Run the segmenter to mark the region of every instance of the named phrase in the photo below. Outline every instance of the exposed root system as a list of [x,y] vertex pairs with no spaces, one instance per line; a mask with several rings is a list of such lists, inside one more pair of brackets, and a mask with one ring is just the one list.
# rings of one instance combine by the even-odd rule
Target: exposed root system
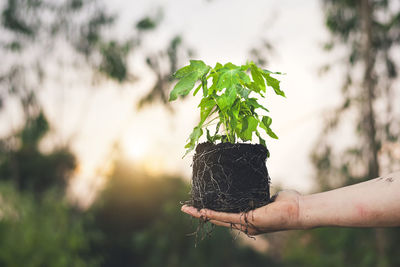
[[245,212],[270,203],[269,182],[270,180],[266,166],[267,150],[264,146],[258,145],[239,143],[235,144],[227,143],[221,143],[216,145],[211,143],[202,143],[197,146],[193,161],[193,169],[191,199],[186,203],[199,209],[206,208],[218,211],[231,212]]

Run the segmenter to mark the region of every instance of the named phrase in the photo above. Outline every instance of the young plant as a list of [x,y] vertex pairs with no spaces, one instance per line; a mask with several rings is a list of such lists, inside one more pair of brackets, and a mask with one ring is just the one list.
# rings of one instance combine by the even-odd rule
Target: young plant
[[[251,95],[256,94],[265,99],[266,87],[271,87],[277,95],[285,97],[284,93],[280,88],[280,81],[271,76],[271,74],[283,74],[279,72],[272,72],[261,68],[252,62],[239,66],[229,63],[224,65],[217,63],[213,69],[200,60],[191,60],[189,65],[178,70],[173,76],[179,80],[171,92],[169,101],[175,100],[180,96],[185,96],[189,94],[199,80],[200,82],[192,95],[196,95],[202,88],[203,97],[198,107],[200,107],[200,121],[191,134],[188,142],[185,147],[187,150],[185,155],[194,149],[199,139],[203,134],[205,128],[208,141],[214,143],[217,141],[235,143],[239,138],[243,141],[251,141],[254,133],[256,134],[261,145],[266,146],[265,141],[260,134],[259,128],[263,129],[271,138],[278,139],[277,135],[272,131],[270,127],[272,120],[269,116],[263,115],[259,115],[256,111],[261,109],[267,112],[270,112],[266,108],[259,104],[256,98]],[[207,128],[212,122],[216,122],[216,132],[212,135]],[[220,134],[221,126],[223,126],[222,132]],[[209,80],[212,80],[210,87]]]

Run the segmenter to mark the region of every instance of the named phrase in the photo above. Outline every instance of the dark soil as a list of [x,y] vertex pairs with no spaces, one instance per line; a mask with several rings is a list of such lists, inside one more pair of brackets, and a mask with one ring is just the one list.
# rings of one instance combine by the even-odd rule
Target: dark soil
[[264,146],[258,145],[239,143],[234,144],[228,143],[221,143],[216,145],[211,143],[202,143],[197,146],[193,161],[193,169],[191,199],[187,203],[199,209],[206,208],[218,211],[231,212],[245,212],[265,205],[270,202],[269,182],[270,180],[266,166],[266,162],[268,151]]

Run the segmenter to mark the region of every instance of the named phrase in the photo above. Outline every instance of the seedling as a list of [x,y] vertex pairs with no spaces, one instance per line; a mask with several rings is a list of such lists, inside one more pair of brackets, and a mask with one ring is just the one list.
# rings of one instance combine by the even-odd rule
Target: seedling
[[[254,134],[257,136],[260,144],[266,146],[265,140],[261,137],[260,128],[264,130],[271,138],[278,139],[278,137],[270,128],[272,121],[271,117],[264,115],[258,115],[259,110],[270,111],[259,103],[255,95],[264,99],[266,95],[267,87],[271,87],[276,94],[285,97],[284,93],[280,88],[280,81],[270,75],[283,73],[262,69],[252,62],[239,66],[233,64],[229,62],[224,65],[217,63],[214,68],[210,67],[200,60],[191,60],[190,64],[178,70],[173,76],[179,80],[171,92],[169,101],[175,100],[180,96],[186,96],[193,90],[197,82],[199,83],[192,95],[196,95],[201,89],[203,94],[202,100],[198,106],[200,109],[200,121],[191,134],[185,147],[187,149],[185,155],[194,149],[203,133],[206,132],[207,140],[214,144],[218,141],[223,142],[236,143],[239,139],[245,142],[252,140]],[[216,130],[214,134],[211,134],[208,128],[212,123],[216,124]]]
[[[180,96],[184,97],[194,89],[193,96],[201,90],[203,95],[199,105],[200,111],[200,121],[194,128],[185,147],[187,149],[185,155],[196,147],[196,152],[193,157],[191,191],[191,197],[185,203],[199,209],[207,208],[218,211],[231,212],[245,212],[271,203],[270,192],[270,179],[266,165],[266,159],[270,156],[265,141],[261,136],[261,130],[265,131],[267,135],[274,139],[278,138],[271,128],[272,118],[266,114],[270,111],[257,101],[261,98],[265,98],[269,87],[278,95],[285,97],[284,93],[280,88],[280,81],[271,75],[283,73],[269,71],[261,68],[252,62],[239,66],[229,63],[224,65],[217,63],[213,69],[200,60],[191,60],[189,65],[178,70],[173,76],[179,80],[170,94],[170,101],[176,100]],[[208,142],[199,144],[199,139],[205,132]],[[259,144],[245,143],[252,140],[254,136],[258,136]],[[215,131],[212,135],[209,129],[211,125],[215,126]]]

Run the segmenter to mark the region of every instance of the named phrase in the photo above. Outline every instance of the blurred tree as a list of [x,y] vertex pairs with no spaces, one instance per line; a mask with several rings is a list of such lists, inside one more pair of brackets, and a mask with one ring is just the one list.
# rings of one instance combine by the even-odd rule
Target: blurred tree
[[[383,172],[387,173],[399,169],[399,159],[394,157],[392,146],[397,142],[400,135],[400,116],[398,108],[399,95],[396,95],[395,89],[398,82],[396,55],[400,48],[400,8],[398,1],[380,0],[323,0],[327,28],[332,34],[332,40],[324,46],[329,51],[338,46],[345,47],[346,55],[340,65],[344,70],[345,79],[342,88],[343,102],[328,120],[312,154],[312,160],[316,169],[316,177],[321,190],[347,185],[377,177]],[[400,258],[396,252],[399,248],[400,229],[327,229],[300,233],[296,238],[303,246],[290,246],[285,257],[296,265],[319,266],[399,266]],[[356,115],[355,121],[350,121],[351,125],[356,125],[354,143],[341,150],[337,138],[352,115]],[[328,71],[330,65],[323,68]]]
[[[145,53],[145,61],[147,66],[153,74],[155,78],[155,81],[148,92],[138,101],[137,108],[140,109],[151,103],[160,101],[166,107],[170,110],[172,110],[168,100],[168,96],[171,85],[174,81],[171,74],[175,73],[179,66],[184,63],[183,60],[193,56],[193,51],[185,46],[183,39],[179,34],[171,38],[166,48],[159,51],[153,51]],[[163,15],[160,9],[154,16],[147,16],[136,23],[136,28],[139,32],[139,36],[146,32],[153,30],[159,25],[162,20]]]
[[159,101],[171,110],[171,108],[168,101],[169,97],[169,93],[172,82],[175,80],[172,76],[173,73],[175,73],[179,66],[179,61],[183,58],[192,57],[194,53],[192,50],[188,49],[183,45],[181,36],[174,36],[170,42],[166,50],[156,53],[152,53],[147,56],[146,61],[147,64],[154,74],[156,78],[156,81],[153,86],[151,90],[139,101],[137,106],[139,109],[155,101]]
[[[327,187],[333,186],[332,181],[345,177],[344,184],[357,182],[362,180],[378,177],[383,166],[385,172],[389,172],[398,169],[400,164],[394,160],[392,156],[393,150],[385,150],[381,147],[397,142],[400,131],[399,123],[400,119],[399,110],[396,109],[398,98],[395,89],[398,78],[396,55],[400,45],[400,8],[395,1],[381,0],[339,0],[323,0],[326,17],[326,25],[332,34],[332,41],[326,44],[325,49],[332,50],[335,46],[342,45],[346,48],[347,54],[341,63],[344,68],[344,83],[342,87],[343,103],[333,112],[333,116],[327,122],[324,130],[313,154],[313,159],[318,171],[317,176],[321,185]],[[332,143],[329,137],[344,123],[347,114],[356,114],[355,129],[358,143],[353,146],[346,148],[341,157],[335,157]],[[383,159],[387,157],[393,160],[383,165]]]
[[[60,1],[24,0],[8,0],[0,3],[0,53],[3,63],[0,67],[0,109],[19,107],[20,113],[13,113],[11,120],[20,121],[17,117],[22,117],[22,125],[15,129],[10,125],[8,133],[2,135],[0,141],[0,180],[11,181],[11,185],[0,187],[0,250],[0,266],[87,266],[98,265],[99,261],[90,254],[87,247],[90,238],[91,222],[87,216],[75,211],[64,202],[63,197],[68,180],[76,164],[74,155],[69,151],[68,144],[56,145],[51,152],[45,153],[41,151],[40,144],[50,130],[53,122],[48,120],[42,98],[37,97],[47,81],[64,76],[66,67],[79,72],[78,76],[83,77],[81,70],[91,71],[94,78],[107,77],[120,83],[133,81],[133,74],[127,59],[140,44],[143,33],[155,29],[160,19],[147,17],[137,23],[137,31],[123,40],[116,39],[107,32],[115,23],[116,16],[110,15],[99,1],[64,0]],[[10,210],[10,215],[5,215],[4,209]],[[16,192],[14,186],[21,192]]]
[[83,60],[95,70],[105,73],[110,77],[119,81],[126,80],[128,76],[125,64],[126,51],[129,45],[120,45],[113,41],[107,41],[102,34],[103,28],[114,21],[113,16],[107,14],[93,1],[67,0],[63,1],[17,0],[7,0],[1,7],[0,48],[3,64],[0,70],[0,103],[8,108],[18,103],[22,114],[13,113],[14,120],[22,116],[23,125],[16,130],[11,128],[8,134],[0,140],[0,180],[12,180],[20,190],[31,191],[38,194],[56,185],[62,192],[67,184],[67,179],[75,167],[75,157],[69,150],[67,144],[56,144],[52,152],[45,154],[40,151],[39,144],[51,127],[51,123],[46,117],[43,105],[37,96],[46,79],[56,74],[50,70],[53,66],[49,65],[53,58],[61,58],[59,53],[71,53],[72,49],[77,57],[74,63],[82,65]]
[[107,186],[91,209],[93,215],[98,228],[102,235],[102,242],[93,244],[92,251],[99,253],[103,258],[102,266],[213,266],[280,266],[266,255],[259,254],[250,248],[233,241],[233,237],[228,229],[216,228],[211,237],[201,241],[195,248],[195,238],[186,235],[196,230],[197,222],[192,220],[181,212],[179,202],[188,197],[189,187],[181,178],[161,177],[155,178],[136,172],[128,163],[121,160],[117,160],[114,171],[110,176]]
[[274,48],[272,44],[269,40],[265,39],[263,41],[262,39],[261,44],[260,44],[250,49],[250,57],[249,59],[256,63],[258,65],[265,67],[268,65],[271,56],[274,52]]
[[34,193],[36,195],[42,194],[47,190],[51,188],[56,188],[62,192],[66,187],[70,173],[75,169],[75,158],[71,152],[66,148],[61,147],[56,149],[50,153],[42,153],[39,149],[39,143],[49,129],[47,121],[43,112],[39,111],[35,117],[28,117],[25,126],[16,134],[0,140],[0,180],[11,181],[20,190]]
[[141,106],[154,100],[160,100],[166,105],[166,95],[172,82],[171,75],[176,70],[179,59],[187,57],[191,52],[183,46],[182,38],[178,36],[173,37],[167,47],[158,51],[140,51],[140,46],[143,45],[144,34],[155,30],[162,20],[161,10],[153,16],[147,16],[139,20],[135,25],[135,30],[121,41],[110,34],[110,30],[117,24],[117,16],[109,13],[102,2],[93,0],[86,1],[76,0],[49,1],[37,0],[8,0],[2,7],[1,22],[0,53],[4,55],[5,64],[0,70],[0,108],[9,101],[4,101],[12,96],[30,104],[25,99],[34,98],[46,79],[57,75],[52,62],[58,64],[57,68],[64,69],[65,65],[69,65],[71,70],[84,69],[90,69],[97,77],[104,76],[119,82],[133,82],[136,78],[132,72],[132,66],[127,59],[137,51],[146,53],[144,62],[154,74],[155,78],[154,86],[138,105]]
[[[117,17],[108,13],[100,1],[65,0],[57,1],[35,0],[8,0],[1,4],[0,51],[3,63],[0,67],[0,107],[7,107],[18,101],[24,125],[16,130],[10,128],[10,134],[0,140],[0,180],[12,180],[12,185],[0,186],[0,266],[7,266],[118,266],[205,266],[249,266],[265,264],[277,266],[270,258],[232,241],[232,235],[225,229],[217,229],[212,238],[204,241],[195,250],[193,238],[186,238],[186,234],[196,229],[179,210],[179,200],[187,198],[188,187],[181,179],[169,178],[155,179],[132,172],[117,164],[115,172],[110,179],[110,183],[86,216],[74,210],[63,201],[60,191],[64,190],[69,177],[75,166],[75,158],[66,144],[48,153],[40,151],[40,143],[51,128],[52,122],[48,118],[38,93],[49,79],[69,74],[64,69],[91,70],[94,78],[107,77],[119,83],[135,81],[128,59],[143,44],[144,34],[156,29],[161,20],[161,14],[145,17],[135,24],[136,32],[121,40],[113,37],[109,31],[115,25]],[[139,103],[139,108],[153,101],[167,102],[167,93],[172,82],[171,75],[176,70],[180,60],[194,54],[184,44],[181,36],[174,36],[163,50],[147,52],[144,58],[148,67],[155,75],[154,85]],[[92,226],[100,231],[91,233]],[[14,184],[23,193],[15,191]],[[95,220],[89,220],[92,213]]]
[[[135,24],[136,31],[121,41],[114,38],[107,31],[116,25],[116,16],[110,14],[100,1],[64,0],[60,1],[24,0],[7,0],[1,5],[0,48],[4,64],[0,68],[0,107],[12,108],[17,102],[22,114],[13,113],[14,120],[21,116],[24,126],[16,130],[10,129],[9,135],[1,140],[0,161],[0,179],[13,179],[20,189],[26,189],[40,192],[56,184],[65,186],[67,177],[75,167],[75,160],[68,148],[68,143],[56,144],[53,153],[46,155],[40,152],[39,143],[51,127],[52,123],[45,116],[46,112],[43,100],[36,96],[48,80],[57,79],[58,75],[64,76],[65,68],[79,72],[89,69],[93,73],[93,77],[107,77],[120,83],[134,81],[134,76],[127,59],[141,44],[144,34],[155,29],[162,19],[162,13],[158,12],[153,16],[146,16]],[[174,37],[165,52],[149,52],[147,63],[156,76],[155,85],[139,104],[141,106],[153,100],[161,99],[165,104],[168,86],[172,81],[170,77],[175,70],[179,58],[185,56],[185,52],[180,50],[183,40],[179,37]],[[166,64],[171,67],[163,69]],[[59,87],[53,89],[61,91]]]
[[90,230],[85,229],[85,222],[87,218],[83,217],[80,213],[71,209],[64,201],[60,201],[59,194],[55,191],[48,191],[40,201],[35,201],[33,196],[27,193],[21,194],[17,191],[10,184],[2,182],[0,186],[0,266],[15,267],[23,266],[30,267],[98,266],[100,258],[96,258],[89,254],[89,240],[96,238],[96,233]]

